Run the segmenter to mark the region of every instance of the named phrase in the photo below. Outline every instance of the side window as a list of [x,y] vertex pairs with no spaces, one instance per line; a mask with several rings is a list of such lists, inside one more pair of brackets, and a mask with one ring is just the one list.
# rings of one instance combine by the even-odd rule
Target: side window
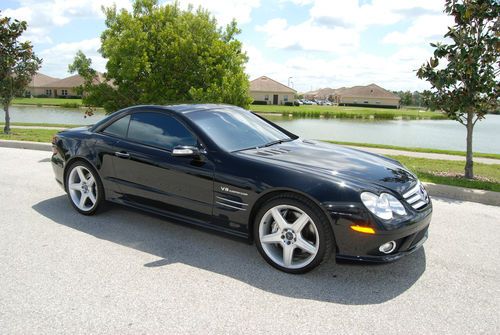
[[130,119],[130,115],[121,118],[114,122],[103,130],[103,133],[115,136],[122,138],[126,138]]
[[128,132],[128,138],[134,141],[149,145],[167,149],[172,149],[176,146],[182,145],[191,146],[197,146],[197,139],[178,121],[173,117],[165,114],[152,112],[140,112],[132,115]]

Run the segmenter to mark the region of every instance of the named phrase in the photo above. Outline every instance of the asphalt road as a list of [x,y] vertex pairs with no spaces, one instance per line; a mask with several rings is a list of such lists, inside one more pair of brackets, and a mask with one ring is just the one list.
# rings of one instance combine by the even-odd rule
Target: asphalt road
[[331,333],[335,334],[362,333],[410,334],[441,333],[465,334],[476,333],[500,334],[500,208],[472,203],[434,199],[435,210],[429,238],[423,249],[395,263],[381,265],[337,264],[332,261],[309,274],[297,276],[281,273],[267,265],[254,246],[180,225],[170,223],[153,216],[115,206],[97,216],[87,217],[77,214],[71,207],[63,192],[54,180],[47,152],[0,148],[0,334],[110,333],[114,334],[171,333]]

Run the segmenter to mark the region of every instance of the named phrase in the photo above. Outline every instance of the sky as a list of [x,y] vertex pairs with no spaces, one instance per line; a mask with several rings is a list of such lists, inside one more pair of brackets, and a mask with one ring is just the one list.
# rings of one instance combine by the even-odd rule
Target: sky
[[[222,27],[235,18],[242,32],[239,37],[249,58],[245,69],[251,80],[264,75],[290,86],[301,92],[327,87],[337,88],[374,83],[391,90],[421,90],[429,88],[429,84],[417,78],[414,72],[433,54],[429,42],[443,41],[443,36],[454,21],[443,13],[444,0],[186,0],[179,3],[185,9],[190,2],[195,7],[202,6],[210,11]],[[42,73],[59,78],[68,77],[67,65],[71,63],[77,51],[81,50],[92,59],[94,68],[104,73],[106,61],[99,55],[100,35],[105,28],[104,18],[101,7],[115,4],[119,8],[131,9],[131,0],[0,0],[1,15],[28,21],[29,28],[22,37],[31,41],[38,56],[43,58]],[[172,2],[163,0],[162,4]]]

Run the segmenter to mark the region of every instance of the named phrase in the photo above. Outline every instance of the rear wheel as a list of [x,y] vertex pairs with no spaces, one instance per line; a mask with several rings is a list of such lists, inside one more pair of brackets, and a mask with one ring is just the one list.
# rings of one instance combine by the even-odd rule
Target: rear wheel
[[96,172],[89,164],[82,161],[77,161],[70,166],[68,171],[65,185],[71,203],[76,210],[82,214],[87,215],[93,215],[97,210],[101,204],[104,198],[104,193],[102,184]]
[[293,194],[285,194],[271,198],[258,212],[254,226],[254,234],[258,250],[266,261],[271,265],[283,271],[291,273],[304,273],[313,269],[329,257],[333,249],[334,243],[333,233],[327,219],[314,203],[307,199]]

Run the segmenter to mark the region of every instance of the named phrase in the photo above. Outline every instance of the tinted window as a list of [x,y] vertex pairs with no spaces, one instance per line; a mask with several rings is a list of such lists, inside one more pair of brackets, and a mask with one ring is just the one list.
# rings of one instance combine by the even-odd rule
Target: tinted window
[[128,115],[116,121],[107,127],[103,130],[104,133],[112,135],[123,138],[126,138],[130,119],[130,115]]
[[235,151],[255,147],[262,146],[271,142],[291,139],[287,135],[255,115],[250,112],[240,108],[223,108],[206,111],[194,111],[183,114],[197,124],[214,142],[227,151]]
[[174,118],[165,114],[150,112],[140,112],[132,115],[128,132],[128,138],[137,142],[162,148],[171,149],[176,146],[181,145],[195,146],[198,143],[191,133],[178,121]]

